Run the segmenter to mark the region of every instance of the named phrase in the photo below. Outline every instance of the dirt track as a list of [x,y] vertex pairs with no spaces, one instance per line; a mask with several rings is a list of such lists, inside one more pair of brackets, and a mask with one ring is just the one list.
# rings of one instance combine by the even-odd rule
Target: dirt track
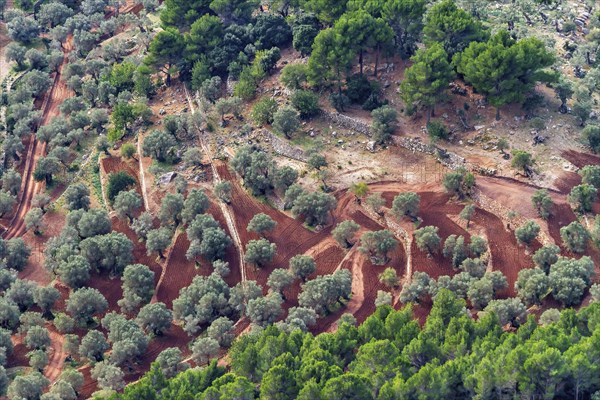
[[[41,192],[45,186],[45,182],[38,182],[34,180],[33,175],[37,161],[45,155],[46,143],[39,143],[37,139],[33,137],[27,150],[27,154],[25,166],[17,209],[10,223],[9,227],[2,235],[3,239],[8,239],[22,235],[25,231],[25,226],[24,219],[27,213],[31,208],[31,202],[34,195]],[[69,37],[64,46],[64,56],[62,64],[55,75],[52,88],[45,97],[41,108],[43,113],[42,118],[41,125],[45,125],[54,117],[60,114],[59,107],[62,102],[73,94],[67,87],[65,82],[61,79],[64,66],[67,61],[67,57],[72,48],[72,37]]]

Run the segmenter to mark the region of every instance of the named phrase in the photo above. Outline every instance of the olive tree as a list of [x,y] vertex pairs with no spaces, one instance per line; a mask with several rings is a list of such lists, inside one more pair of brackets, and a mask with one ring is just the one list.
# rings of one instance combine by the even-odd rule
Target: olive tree
[[594,264],[590,257],[586,256],[579,259],[561,257],[550,268],[550,272],[548,276],[553,297],[567,307],[579,304],[583,296],[585,289],[591,285],[591,278],[594,273]]
[[593,186],[589,184],[581,184],[573,187],[567,198],[569,202],[575,211],[579,213],[584,213],[592,211],[592,205],[596,198],[598,190]]
[[389,260],[388,253],[398,245],[398,242],[391,231],[387,230],[382,230],[378,231],[366,232],[361,237],[361,245],[359,248],[360,251],[368,255],[372,263],[376,265],[385,265]]
[[535,221],[529,220],[522,226],[516,229],[515,230],[515,236],[520,244],[530,245],[540,232],[540,227]]
[[97,289],[91,288],[82,288],[72,293],[66,303],[66,311],[81,323],[87,323],[91,321],[94,316],[104,312],[108,308],[108,304],[105,298]]
[[339,223],[331,232],[333,237],[342,247],[347,248],[351,247],[354,244],[353,239],[355,235],[358,231],[360,227],[357,223],[351,220],[346,220]]
[[371,128],[373,138],[377,144],[384,144],[389,141],[397,126],[397,113],[395,109],[387,105],[373,110],[371,114],[373,120]]
[[217,355],[220,347],[218,341],[212,338],[208,337],[202,337],[195,340],[191,347],[192,353],[192,358],[199,366],[208,362]]
[[549,244],[544,246],[539,249],[533,254],[532,258],[537,267],[541,269],[546,273],[548,273],[552,264],[556,262],[560,253],[560,249],[557,245],[553,244]]
[[91,369],[91,378],[97,381],[99,387],[103,389],[120,390],[125,387],[124,374],[120,368],[106,361],[100,361]]
[[184,357],[180,349],[175,347],[170,347],[160,352],[156,358],[156,362],[159,366],[162,373],[167,379],[173,378],[175,376],[179,373],[189,369],[190,365],[186,362],[183,362]]
[[413,219],[415,219],[419,210],[419,206],[420,200],[419,196],[414,192],[406,192],[398,195],[393,199],[392,206],[392,212],[398,216],[407,216]]
[[129,191],[123,191],[119,192],[115,198],[113,203],[113,207],[117,215],[120,219],[128,218],[130,224],[133,220],[134,213],[142,206],[142,200],[140,195],[134,190]]
[[123,297],[118,303],[123,312],[133,312],[141,305],[149,302],[154,294],[154,272],[149,269],[146,265],[140,264],[133,264],[126,267],[121,279],[122,281]]
[[141,308],[136,319],[136,321],[144,330],[152,332],[152,334],[159,336],[163,335],[170,327],[173,318],[171,310],[168,309],[164,303],[158,302],[154,303],[148,304]]
[[526,304],[540,304],[543,299],[550,292],[549,278],[543,270],[539,268],[531,268],[519,271],[517,280],[515,283],[515,289],[518,295],[523,301]]
[[281,268],[277,268],[272,271],[267,280],[267,284],[272,290],[281,294],[284,299],[283,291],[293,283],[296,277],[291,272],[286,269]]
[[151,230],[147,232],[146,237],[146,243],[147,253],[149,256],[153,252],[158,252],[160,259],[164,258],[163,251],[167,249],[171,243],[172,234],[170,229],[166,227],[162,227],[160,228]]
[[581,253],[585,252],[589,238],[589,234],[587,230],[578,221],[574,221],[568,225],[561,228],[560,231],[560,235],[563,242],[564,246],[572,252],[577,253]]
[[532,203],[534,207],[537,211],[539,216],[544,219],[547,219],[550,215],[550,211],[552,207],[553,203],[551,198],[546,189],[538,189],[532,196]]
[[441,239],[438,234],[439,228],[432,226],[426,226],[415,231],[414,235],[416,242],[418,248],[423,251],[427,251],[429,255],[433,255],[433,254],[438,252],[441,241]]
[[273,118],[273,127],[276,132],[283,134],[287,139],[291,138],[292,134],[297,131],[300,125],[299,113],[292,107],[288,106],[285,106],[280,108],[274,113]]
[[96,330],[90,330],[82,339],[79,348],[79,352],[80,356],[84,357],[92,361],[102,361],[104,358],[104,354],[110,347],[104,335],[100,331]]
[[316,269],[316,265],[315,261],[313,257],[308,255],[297,255],[290,258],[289,265],[292,272],[295,276],[299,278],[304,282],[306,282],[307,277],[314,273]]
[[39,235],[42,233],[43,221],[43,211],[39,208],[31,208],[26,215],[24,221],[28,230],[33,230],[34,235]]
[[304,217],[305,223],[310,226],[321,225],[327,221],[327,217],[330,211],[334,209],[336,205],[335,197],[328,194],[317,192],[312,192],[308,193],[304,192],[298,196],[293,203],[292,214],[297,217],[299,216]]
[[249,231],[255,232],[261,235],[265,233],[274,229],[277,224],[271,217],[264,213],[260,213],[255,215],[249,222],[247,228],[248,232]]
[[258,267],[262,267],[266,264],[270,262],[273,258],[277,250],[277,247],[275,243],[272,243],[265,239],[260,239],[258,240],[250,240],[246,246],[245,257],[245,261],[249,263],[254,264]]

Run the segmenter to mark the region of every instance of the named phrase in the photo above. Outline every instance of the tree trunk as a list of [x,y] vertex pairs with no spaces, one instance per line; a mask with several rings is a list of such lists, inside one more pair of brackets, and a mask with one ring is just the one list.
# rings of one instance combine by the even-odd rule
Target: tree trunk
[[164,259],[164,254],[163,256],[162,250],[158,250],[159,257],[162,259]]
[[433,115],[432,107],[430,107],[429,109],[428,107],[427,116],[427,123],[429,123],[431,119],[432,113]]
[[360,50],[359,55],[360,74],[362,75],[363,73],[363,50]]
[[376,49],[375,67],[374,73],[374,77],[377,77],[378,73],[378,68],[380,52],[380,46],[378,45]]
[[495,118],[497,121],[500,120],[500,107],[498,107],[500,106],[496,107],[496,114]]

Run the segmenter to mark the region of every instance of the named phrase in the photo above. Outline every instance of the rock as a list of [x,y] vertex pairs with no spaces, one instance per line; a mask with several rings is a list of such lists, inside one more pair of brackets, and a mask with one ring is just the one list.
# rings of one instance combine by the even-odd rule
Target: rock
[[310,131],[309,136],[311,137],[315,137],[315,132],[314,131]]
[[442,116],[442,118],[447,120],[448,118],[448,114],[447,113],[443,113]]
[[344,142],[344,141],[340,139],[336,142],[339,144],[343,144]]
[[474,128],[477,132],[478,131],[482,130],[485,126],[483,125],[475,125]]
[[391,84],[388,80],[386,80],[383,85],[385,87],[383,88],[388,88]]
[[159,115],[165,115],[166,113],[165,109],[163,108],[162,107],[159,111]]
[[177,173],[173,171],[171,171],[160,176],[159,179],[159,184],[164,185],[165,185],[171,182],[177,175]]
[[334,131],[330,134],[334,137],[338,136],[337,135],[337,132],[335,131]]
[[366,150],[371,151],[369,152],[374,152],[375,150],[375,146],[376,142],[374,141],[368,141],[366,146]]

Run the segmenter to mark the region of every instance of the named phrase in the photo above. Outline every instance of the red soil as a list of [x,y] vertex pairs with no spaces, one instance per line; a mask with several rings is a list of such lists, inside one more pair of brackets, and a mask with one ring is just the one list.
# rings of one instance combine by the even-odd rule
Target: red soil
[[583,153],[572,150],[562,152],[561,156],[566,159],[571,163],[579,168],[581,168],[587,165],[600,165],[600,156],[595,155],[587,153]]

